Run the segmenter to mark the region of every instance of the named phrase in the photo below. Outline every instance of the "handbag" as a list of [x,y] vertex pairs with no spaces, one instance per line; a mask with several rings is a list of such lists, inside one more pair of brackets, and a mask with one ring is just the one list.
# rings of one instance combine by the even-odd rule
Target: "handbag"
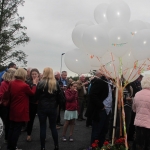
[[8,89],[4,92],[2,97],[0,101],[0,105],[5,106],[9,106],[10,102],[10,85],[12,84],[9,83]]

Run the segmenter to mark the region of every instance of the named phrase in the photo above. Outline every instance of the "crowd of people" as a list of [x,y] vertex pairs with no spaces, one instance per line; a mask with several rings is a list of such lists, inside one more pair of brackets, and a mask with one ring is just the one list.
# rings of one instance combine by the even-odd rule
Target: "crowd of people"
[[[120,135],[121,126],[120,125],[120,107],[118,103],[116,127],[113,127],[115,100],[115,81],[106,76],[102,70],[97,70],[94,76],[87,80],[84,75],[80,75],[78,81],[73,81],[73,79],[67,79],[67,71],[57,72],[59,71],[53,72],[53,69],[48,67],[44,69],[42,75],[37,68],[16,68],[15,63],[10,63],[7,69],[0,73],[0,117],[2,118],[5,128],[5,143],[7,143],[7,150],[19,150],[17,144],[21,131],[24,130],[28,133],[26,139],[28,142],[32,141],[32,132],[35,116],[38,115],[40,126],[40,132],[41,150],[45,150],[46,128],[46,123],[48,119],[54,143],[54,150],[59,150],[58,132],[57,131],[62,125],[63,129],[61,141],[65,142],[67,141],[66,134],[69,127],[70,127],[69,135],[69,142],[74,142],[73,135],[75,125],[75,121],[85,121],[85,125],[92,128],[91,135],[91,141],[90,146],[95,140],[99,140],[98,144],[101,149],[105,140],[111,141],[113,128],[117,129],[114,137],[118,138],[125,135]],[[138,79],[126,86],[123,92],[124,107],[125,115],[126,130],[128,137],[128,141],[133,141],[132,148],[134,150],[150,150],[150,119],[149,115],[150,109],[150,76],[144,76],[140,75]],[[62,122],[60,112],[64,111],[64,125]],[[123,86],[126,83],[123,77],[121,80]],[[85,112],[85,106],[87,107]]]

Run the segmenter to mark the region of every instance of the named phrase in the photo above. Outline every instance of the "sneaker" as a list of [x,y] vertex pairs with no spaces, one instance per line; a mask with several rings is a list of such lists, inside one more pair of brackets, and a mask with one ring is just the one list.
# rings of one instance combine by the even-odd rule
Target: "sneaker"
[[57,146],[55,146],[54,150],[59,150],[59,147]]
[[73,139],[71,135],[69,138],[70,143],[71,142],[75,141]]
[[65,136],[63,136],[62,139],[63,142],[66,142],[67,140]]
[[27,137],[26,141],[29,142],[31,142],[31,136],[27,136]]

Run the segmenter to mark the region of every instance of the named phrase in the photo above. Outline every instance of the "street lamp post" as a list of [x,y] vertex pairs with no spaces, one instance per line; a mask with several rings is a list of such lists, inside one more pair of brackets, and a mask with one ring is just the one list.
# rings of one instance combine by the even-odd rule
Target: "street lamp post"
[[62,68],[62,58],[65,53],[62,53],[61,56],[61,63],[60,72],[61,74]]

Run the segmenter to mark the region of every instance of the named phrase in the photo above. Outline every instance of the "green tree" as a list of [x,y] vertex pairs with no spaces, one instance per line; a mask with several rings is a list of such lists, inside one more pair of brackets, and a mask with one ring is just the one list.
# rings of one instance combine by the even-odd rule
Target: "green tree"
[[27,28],[26,27],[21,25],[21,24],[24,19],[24,17],[20,17],[18,13],[18,8],[21,4],[23,7],[24,1],[25,0],[0,0],[0,67],[5,66],[10,62],[12,61],[16,63],[18,63],[18,62],[24,65],[28,64],[27,63],[26,58],[27,56],[23,51],[19,50],[15,50],[15,48],[19,45],[23,45],[29,42],[29,38],[25,32],[25,31]]

